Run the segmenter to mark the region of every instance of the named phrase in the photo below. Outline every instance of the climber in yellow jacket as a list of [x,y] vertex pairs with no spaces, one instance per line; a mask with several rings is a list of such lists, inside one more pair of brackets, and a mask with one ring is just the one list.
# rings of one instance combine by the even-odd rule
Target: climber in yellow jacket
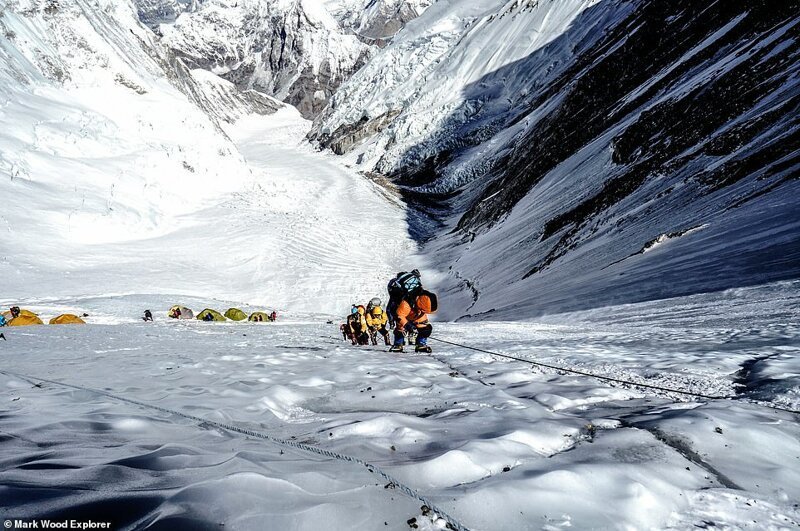
[[373,345],[377,345],[377,334],[380,333],[383,338],[386,345],[391,345],[389,337],[389,332],[387,328],[388,319],[388,315],[381,307],[381,300],[378,298],[373,298],[368,304],[366,308],[366,322],[369,332],[370,339]]

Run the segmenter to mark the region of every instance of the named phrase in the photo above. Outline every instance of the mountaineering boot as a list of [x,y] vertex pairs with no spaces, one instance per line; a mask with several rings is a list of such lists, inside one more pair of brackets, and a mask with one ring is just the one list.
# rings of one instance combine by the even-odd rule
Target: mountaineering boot
[[403,352],[404,350],[404,348],[402,344],[395,344],[390,347],[389,352]]
[[422,336],[424,337],[419,337],[416,343],[415,352],[420,353],[432,353],[432,349],[427,345],[427,340],[428,340],[427,336]]

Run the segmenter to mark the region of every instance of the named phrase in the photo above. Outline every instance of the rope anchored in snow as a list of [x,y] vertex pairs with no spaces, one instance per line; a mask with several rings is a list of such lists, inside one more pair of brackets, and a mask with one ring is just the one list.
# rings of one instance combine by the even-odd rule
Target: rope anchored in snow
[[264,433],[224,423],[206,419],[176,410],[133,399],[98,389],[43,378],[24,375],[0,369],[0,373],[27,381],[37,387],[41,387],[35,382],[42,382],[104,396],[118,401],[180,417],[217,428],[271,442],[279,445],[362,466],[387,481],[390,486],[411,498],[421,502],[429,508],[434,513],[446,521],[449,529],[456,531],[469,531],[468,528],[439,508],[424,496],[374,465],[359,458],[316,447],[311,445],[277,437]]
[[430,337],[431,340],[499,357],[527,363],[535,366],[593,378],[598,380],[650,389],[710,400],[730,400],[743,401],[756,406],[800,415],[800,410],[779,406],[761,403],[741,397],[722,395],[712,395],[640,382],[596,374],[586,371],[549,364],[515,356],[495,352],[438,338]]

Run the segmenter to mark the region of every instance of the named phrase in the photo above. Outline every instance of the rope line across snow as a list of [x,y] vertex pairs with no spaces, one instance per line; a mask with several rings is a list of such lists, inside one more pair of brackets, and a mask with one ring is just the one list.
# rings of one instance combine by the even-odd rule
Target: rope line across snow
[[35,386],[37,381],[77,390],[89,392],[144,408],[158,411],[240,434],[249,436],[277,444],[337,460],[360,465],[389,482],[393,487],[412,499],[416,499],[431,509],[431,511],[446,521],[449,529],[456,531],[469,531],[467,527],[438,507],[425,497],[412,488],[399,481],[378,467],[359,458],[323,449],[303,443],[279,438],[268,434],[224,423],[206,419],[176,410],[140,401],[98,389],[37,377],[20,374],[0,369],[0,373],[25,380]]
[[651,384],[601,375],[581,370],[558,366],[515,356],[495,352],[434,337],[429,339],[454,346],[526,363],[536,366],[558,371],[589,377],[604,381],[650,389],[710,400],[721,400],[742,401],[760,407],[796,414],[800,414],[800,410],[762,403],[740,397],[721,395],[711,395]]

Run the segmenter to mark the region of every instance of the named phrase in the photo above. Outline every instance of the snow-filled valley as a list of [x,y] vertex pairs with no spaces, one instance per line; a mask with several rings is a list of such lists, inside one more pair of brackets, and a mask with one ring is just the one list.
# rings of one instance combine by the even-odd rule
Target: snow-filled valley
[[[112,529],[243,530],[800,529],[800,211],[797,207],[798,55],[795,11],[710,4],[708,11],[686,2],[551,0],[0,0],[0,312],[17,305],[47,320],[65,312],[83,316],[88,325],[0,327],[0,518],[13,530],[44,522],[108,522]],[[386,282],[398,272],[416,267],[440,300],[429,354],[350,344],[338,329],[352,303],[387,297]],[[172,306],[278,312],[277,323],[207,322],[166,318]],[[706,122],[663,110],[696,94],[698,105],[729,113],[691,143],[679,133]],[[620,64],[619,88],[631,90],[605,100],[607,77]],[[634,66],[635,49],[664,62]],[[739,74],[742,64],[765,76]]]
[[[416,246],[405,230],[405,212],[400,202],[326,155],[317,153],[302,141],[310,125],[295,109],[253,92],[238,93],[232,84],[209,73],[180,66],[175,72],[164,66],[171,58],[135,19],[135,10],[109,2],[106,10],[97,11],[90,2],[79,1],[54,13],[5,12],[2,21],[10,38],[3,41],[0,80],[8,91],[0,111],[5,127],[0,128],[0,157],[3,237],[0,241],[1,296],[29,301],[43,298],[131,293],[181,294],[230,299],[300,312],[332,314],[348,308],[352,297],[365,297],[385,285],[385,279],[414,254]],[[355,216],[369,220],[374,237],[347,238]],[[59,69],[61,82],[47,77],[49,69]],[[111,40],[106,27],[115,28]]]

